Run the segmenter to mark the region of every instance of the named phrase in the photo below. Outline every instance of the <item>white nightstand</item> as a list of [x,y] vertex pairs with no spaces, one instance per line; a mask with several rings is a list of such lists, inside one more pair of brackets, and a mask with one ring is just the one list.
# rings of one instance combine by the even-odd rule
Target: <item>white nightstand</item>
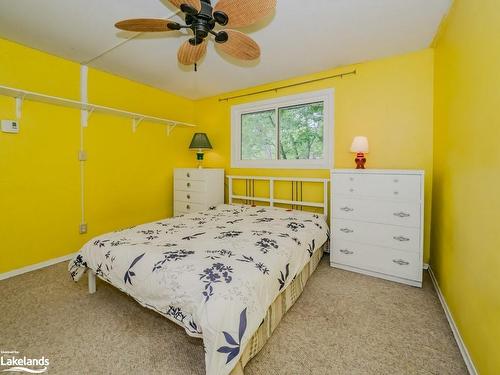
[[205,210],[218,205],[224,203],[224,169],[208,169],[184,168],[182,169],[174,169],[174,216],[183,214]]

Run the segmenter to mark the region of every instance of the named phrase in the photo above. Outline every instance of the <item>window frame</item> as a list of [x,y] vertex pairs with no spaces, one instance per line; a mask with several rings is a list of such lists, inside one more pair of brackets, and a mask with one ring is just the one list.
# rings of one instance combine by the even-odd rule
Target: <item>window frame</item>
[[[293,95],[285,96],[273,99],[260,101],[237,105],[231,107],[231,168],[261,168],[284,169],[329,169],[333,168],[334,124],[334,89],[328,89]],[[323,102],[323,159],[303,159],[285,160],[281,159],[271,160],[242,160],[241,155],[241,123],[242,115],[269,110],[275,110],[277,134],[279,138],[279,109],[282,108],[316,103]]]

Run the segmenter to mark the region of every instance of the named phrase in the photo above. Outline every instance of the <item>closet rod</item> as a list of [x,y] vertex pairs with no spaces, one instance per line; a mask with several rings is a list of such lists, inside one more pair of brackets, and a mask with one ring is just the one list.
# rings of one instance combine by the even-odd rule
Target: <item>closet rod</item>
[[223,98],[219,98],[219,102],[250,96],[271,92],[276,92],[279,90],[303,85],[322,81],[335,78],[343,78],[344,76],[355,75],[357,74],[357,69],[352,71],[338,74],[330,76],[314,79],[293,84],[286,85],[273,88],[240,95],[227,97]]

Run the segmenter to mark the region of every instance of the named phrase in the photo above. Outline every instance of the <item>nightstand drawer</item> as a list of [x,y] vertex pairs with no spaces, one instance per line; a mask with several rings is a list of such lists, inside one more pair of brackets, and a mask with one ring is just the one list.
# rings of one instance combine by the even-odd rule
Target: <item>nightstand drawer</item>
[[332,261],[339,264],[357,268],[368,271],[372,271],[416,281],[421,281],[422,277],[422,261],[419,254],[390,249],[383,247],[374,246],[348,241],[339,240],[334,238],[331,253]]
[[336,196],[333,200],[333,218],[337,218],[351,220],[357,220],[376,223],[405,226],[419,228],[421,225],[421,203],[416,203],[394,202],[366,199],[352,199]]
[[204,169],[175,169],[174,172],[174,177],[175,179],[186,180],[201,180],[201,181],[205,180],[206,176],[205,171]]
[[184,202],[178,201],[174,201],[174,211],[176,214],[183,213],[192,213],[205,210],[209,208],[205,205],[203,204]]
[[205,181],[191,180],[174,179],[174,190],[176,191],[193,192],[206,192],[207,190],[207,185]]
[[335,174],[333,177],[332,186],[333,194],[351,197],[381,198],[386,199],[395,200],[414,201],[418,202],[421,198],[421,176],[417,175],[378,174]]
[[333,219],[332,226],[332,237],[341,240],[345,240],[380,246],[411,252],[419,253],[421,248],[420,239],[420,229],[408,227],[398,226],[340,219]]
[[208,198],[206,193],[204,192],[186,191],[180,190],[178,190],[174,192],[175,200],[190,203],[197,203],[204,204],[206,203]]

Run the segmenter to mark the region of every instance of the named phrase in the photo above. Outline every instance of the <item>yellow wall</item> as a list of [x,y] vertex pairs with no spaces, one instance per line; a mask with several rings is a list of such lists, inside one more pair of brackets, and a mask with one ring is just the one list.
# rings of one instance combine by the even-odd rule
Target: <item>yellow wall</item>
[[[77,110],[26,101],[23,109],[20,135],[0,133],[0,273],[61,256],[77,251],[82,244],[93,236],[115,229],[166,217],[172,212],[172,165],[193,165],[193,155],[186,150],[194,130],[177,128],[169,138],[162,125],[142,123],[136,133],[132,133],[130,120],[99,114],[93,114],[84,135],[88,159],[86,170],[86,207],[89,230],[87,235],[79,235],[80,213],[80,169],[78,159],[80,140],[80,114]],[[80,65],[0,39],[0,84],[79,100]],[[89,70],[89,100],[94,103],[190,122],[194,121],[194,102],[102,72]],[[14,99],[0,96],[0,119],[15,118]]]
[[369,137],[371,151],[368,157],[367,168],[423,169],[426,173],[426,184],[425,263],[429,258],[432,172],[433,164],[433,49],[429,49],[416,53],[345,67],[281,82],[274,83],[230,94],[238,95],[321,77],[357,69],[357,75],[281,90],[277,93],[261,94],[228,102],[219,102],[219,96],[201,100],[196,103],[196,121],[202,130],[207,131],[215,150],[207,154],[207,166],[225,168],[227,173],[238,174],[322,177],[328,177],[328,170],[250,170],[244,169],[234,170],[230,169],[230,107],[233,105],[303,92],[329,88],[335,88],[335,152],[334,156],[336,168],[352,168],[354,164],[354,156],[348,151],[354,135],[365,135]]
[[454,6],[437,41],[435,56],[436,81],[435,86],[435,145],[432,247],[432,267],[463,338],[477,368],[481,374],[500,374],[500,199],[499,195],[500,173],[500,154],[497,149],[500,136],[500,47],[500,2],[496,0],[455,0]]

